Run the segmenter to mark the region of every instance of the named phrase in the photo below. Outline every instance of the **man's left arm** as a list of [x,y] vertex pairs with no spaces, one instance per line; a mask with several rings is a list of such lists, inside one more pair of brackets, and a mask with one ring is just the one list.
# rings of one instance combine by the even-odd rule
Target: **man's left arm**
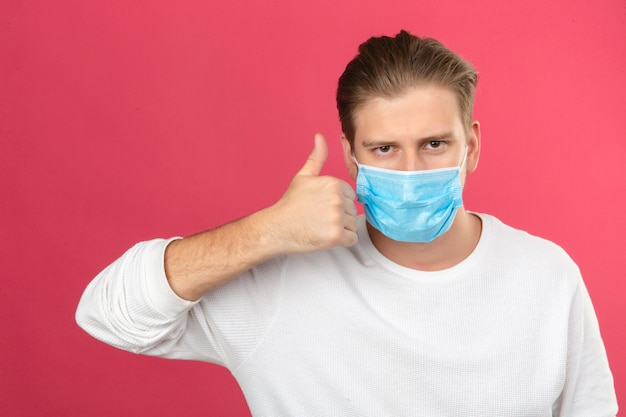
[[562,417],[612,417],[616,416],[618,409],[613,377],[609,367],[606,351],[601,336],[598,321],[588,292],[581,277],[571,304],[569,321],[568,338],[567,366],[564,387],[558,402],[554,404],[552,415]]

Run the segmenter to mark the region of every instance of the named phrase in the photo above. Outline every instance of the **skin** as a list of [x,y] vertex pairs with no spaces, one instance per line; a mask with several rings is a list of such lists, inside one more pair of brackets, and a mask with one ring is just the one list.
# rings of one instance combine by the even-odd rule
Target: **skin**
[[[165,272],[172,290],[183,299],[194,300],[256,265],[281,254],[307,253],[339,246],[350,246],[357,243],[355,193],[349,184],[337,178],[320,175],[329,153],[324,136],[317,134],[315,138],[314,149],[281,198],[273,205],[232,223],[173,242],[168,245],[165,254]],[[467,161],[462,171],[463,185],[467,173],[474,171],[478,162],[480,131],[477,121],[468,128],[463,127],[455,95],[452,91],[439,87],[427,86],[414,89],[401,96],[393,98],[373,98],[355,112],[355,124],[356,130],[354,152],[360,163],[392,169],[405,170],[430,169],[460,165],[467,144],[468,148]],[[469,255],[477,244],[481,228],[480,219],[461,208],[457,212],[455,219],[449,231],[432,242],[419,244],[393,241],[368,225],[368,230],[374,244],[382,254],[400,265],[421,270],[436,270],[451,267]],[[352,155],[352,150],[346,138],[341,136],[345,162],[352,179],[356,179],[357,167]]]

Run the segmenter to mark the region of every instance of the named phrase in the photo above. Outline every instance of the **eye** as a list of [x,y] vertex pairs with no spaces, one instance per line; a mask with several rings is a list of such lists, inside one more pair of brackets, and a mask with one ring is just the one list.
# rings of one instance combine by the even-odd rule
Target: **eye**
[[376,154],[381,155],[385,155],[391,153],[391,152],[393,149],[394,148],[390,145],[384,145],[373,149]]
[[443,141],[442,141],[435,140],[431,141],[426,144],[426,148],[431,149],[438,149],[443,146]]

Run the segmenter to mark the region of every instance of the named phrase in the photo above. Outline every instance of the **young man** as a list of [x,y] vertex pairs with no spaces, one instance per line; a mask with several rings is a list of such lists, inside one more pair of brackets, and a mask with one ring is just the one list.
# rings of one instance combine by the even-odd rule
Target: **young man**
[[[463,206],[461,194],[466,175],[476,169],[480,151],[480,125],[471,119],[476,75],[472,66],[434,40],[417,38],[403,31],[395,37],[373,38],[364,43],[339,80],[337,100],[343,132],[342,141],[346,165],[356,184],[356,191],[339,179],[319,175],[328,154],[324,138],[317,134],[313,151],[279,202],[238,221],[184,239],[156,240],[137,244],[104,271],[86,289],[77,312],[78,323],[93,336],[122,349],[170,358],[196,359],[225,365],[239,382],[254,416],[614,416],[617,412],[613,382],[593,308],[576,264],[557,245],[506,226],[492,216],[467,212]],[[355,197],[364,205],[366,217],[357,216]]]

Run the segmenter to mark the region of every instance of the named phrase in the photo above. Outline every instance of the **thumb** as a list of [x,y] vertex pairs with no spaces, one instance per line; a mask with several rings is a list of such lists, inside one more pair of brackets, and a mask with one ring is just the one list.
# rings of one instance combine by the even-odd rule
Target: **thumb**
[[316,134],[314,140],[314,147],[306,162],[297,175],[318,176],[320,173],[328,157],[328,147],[324,137],[322,134]]

